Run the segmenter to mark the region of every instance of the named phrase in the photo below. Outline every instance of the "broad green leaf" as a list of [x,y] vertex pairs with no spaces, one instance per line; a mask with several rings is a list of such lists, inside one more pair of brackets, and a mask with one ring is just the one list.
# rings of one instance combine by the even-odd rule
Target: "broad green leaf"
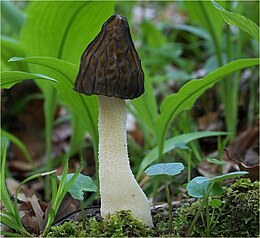
[[223,18],[227,24],[235,26],[251,35],[253,37],[257,40],[259,41],[259,26],[258,26],[251,20],[244,16],[237,13],[228,11],[226,10],[221,6],[214,1],[212,0],[211,1],[214,7],[220,11],[221,11]]
[[167,175],[172,176],[182,173],[180,172],[184,169],[184,165],[181,163],[158,163],[160,164],[156,164],[149,167],[145,170],[145,172],[148,176],[163,175]]
[[223,165],[227,164],[227,162],[221,161],[217,159],[213,158],[208,158],[207,161],[214,164],[219,165]]
[[56,80],[52,78],[42,74],[35,74],[18,71],[5,71],[1,72],[1,88],[5,88],[8,89],[10,88],[17,83],[18,83],[24,80],[36,79],[47,80],[54,82],[58,82]]
[[75,78],[77,73],[78,67],[71,63],[61,60],[55,58],[47,57],[30,57],[26,58],[13,58],[9,61],[16,61],[36,64],[47,67],[49,76],[54,78],[59,82],[55,86],[58,92],[61,97],[63,103],[69,107],[71,113],[77,113],[79,119],[81,120],[83,128],[89,131],[92,137],[94,143],[97,147],[98,140],[97,121],[98,114],[97,109],[97,98],[94,96],[86,96],[82,94],[73,91],[73,86]]
[[26,56],[45,56],[59,58],[70,62],[76,64],[80,63],[80,58],[84,50],[87,46],[94,38],[100,30],[102,25],[114,12],[114,1],[105,2],[85,1],[35,1],[28,4],[27,15],[26,21],[22,30],[21,39],[23,45],[26,51]]
[[[102,25],[114,12],[114,2],[74,1],[33,1],[28,3],[27,14],[27,18],[21,33],[21,42],[27,57],[30,56],[45,56],[59,58],[73,63],[78,65],[83,51],[100,30]],[[46,126],[45,128],[47,151],[48,158],[51,156],[51,141],[48,139],[51,138],[54,113],[56,109],[57,102],[57,97],[55,89],[49,83],[42,83],[38,85],[44,93],[45,99],[44,109]],[[89,117],[84,118],[85,114],[89,112],[83,112],[82,108],[74,105],[70,107],[71,113],[80,113],[81,118],[84,120],[83,129],[87,128],[94,140],[95,148],[97,147],[97,135],[91,121],[88,121]],[[54,74],[55,66],[47,67],[42,67],[39,65],[30,65],[31,72],[41,72],[46,75]],[[77,131],[73,131],[72,136],[83,133],[81,127],[81,132]],[[78,68],[70,79],[74,81]],[[80,97],[80,105],[86,100],[81,101]],[[73,127],[74,130],[80,127]],[[58,76],[63,78],[63,74]],[[94,103],[93,108],[96,108]],[[73,116],[72,119],[77,118]]]
[[[196,177],[190,181],[186,187],[189,195],[196,198],[203,198],[208,190],[211,183],[212,183],[212,179],[200,176],[198,177]],[[219,183],[214,183],[213,187],[210,193],[210,196],[215,196],[220,195],[222,194],[224,190],[223,189],[220,185]]]
[[[92,180],[89,176],[85,176],[80,173],[79,174],[72,185],[70,187],[68,190],[68,191],[74,199],[83,201],[84,199],[84,195],[83,191],[90,192],[96,192],[97,188],[95,184],[94,184]],[[73,176],[75,174],[73,173],[67,175],[65,184],[67,184]],[[62,175],[57,177],[61,180]]]
[[[163,154],[168,152],[176,148],[179,148],[180,144],[182,147],[193,140],[206,137],[217,136],[222,135],[226,135],[229,133],[223,132],[215,132],[206,131],[202,132],[197,132],[189,133],[177,136],[174,137],[165,141],[165,145],[164,147]],[[153,148],[143,160],[139,168],[137,175],[137,179],[139,180],[143,171],[150,165],[155,162],[158,158],[158,147]]]
[[155,121],[156,131],[159,149],[158,152],[159,153],[158,157],[161,158],[164,148],[164,142],[168,128],[173,119],[182,111],[191,109],[196,100],[208,89],[214,86],[217,81],[236,71],[249,67],[254,66],[259,64],[259,58],[254,58],[252,59],[243,59],[234,61],[227,64],[215,70],[207,75],[203,78],[198,80],[198,79],[191,80],[182,87],[179,92],[173,94],[166,97],[163,101],[160,107],[161,114],[159,116]]
[[213,180],[211,181],[218,182],[224,181],[224,180],[233,178],[241,176],[248,174],[248,172],[244,171],[240,171],[236,172],[231,172],[223,175],[217,176],[211,179]]

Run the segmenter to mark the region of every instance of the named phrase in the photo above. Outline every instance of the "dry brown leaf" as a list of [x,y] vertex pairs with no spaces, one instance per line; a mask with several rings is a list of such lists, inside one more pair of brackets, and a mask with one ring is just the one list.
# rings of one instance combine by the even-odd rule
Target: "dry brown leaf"
[[47,217],[45,217],[45,211],[47,207],[47,204],[39,199],[38,199],[36,195],[34,195],[30,196],[30,197],[23,193],[19,193],[18,196],[18,209],[22,222],[24,226],[27,231],[33,234],[38,235],[42,232],[44,227],[45,227],[47,221]]
[[253,166],[248,166],[243,163],[243,159],[241,157],[238,153],[235,153],[235,158],[230,157],[228,152],[226,149],[225,151],[228,158],[236,163],[241,171],[248,171],[246,172],[250,173],[245,176],[251,179],[251,181],[254,181],[259,180],[259,163]]
[[[249,129],[245,131],[238,135],[235,139],[226,149],[227,150],[228,150],[230,157],[233,157],[235,154],[236,153],[240,155],[243,158],[248,150],[256,145],[258,145],[259,139],[259,127],[257,126],[254,127]],[[226,154],[224,154],[222,158],[222,159],[227,160],[228,158]]]
[[33,210],[35,214],[36,219],[40,230],[40,232],[42,232],[46,224],[47,220],[43,211],[42,210],[42,209],[39,203],[38,198],[34,195],[30,198],[29,199],[29,203],[30,201]]

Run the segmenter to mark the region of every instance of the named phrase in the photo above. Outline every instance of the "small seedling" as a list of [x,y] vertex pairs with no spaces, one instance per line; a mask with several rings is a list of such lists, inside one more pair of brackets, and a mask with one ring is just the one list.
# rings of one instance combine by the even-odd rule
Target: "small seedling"
[[50,210],[48,214],[48,218],[47,223],[44,229],[42,236],[46,236],[50,230],[52,224],[54,220],[59,208],[62,201],[67,192],[75,180],[78,176],[82,168],[82,161],[80,162],[80,166],[72,176],[69,181],[66,180],[68,173],[68,156],[65,161],[64,169],[63,171],[61,180],[58,188],[57,189],[56,176],[52,175],[51,178],[51,183],[52,201],[52,205]]
[[5,210],[1,210],[0,215],[0,219],[3,224],[17,231],[18,233],[9,232],[1,231],[1,234],[5,236],[10,236],[17,237],[21,236],[28,237],[32,237],[32,235],[25,229],[23,225],[19,214],[18,205],[18,195],[22,186],[28,182],[34,179],[48,175],[56,172],[56,170],[54,170],[50,172],[38,173],[30,176],[22,181],[16,190],[14,197],[14,201],[12,203],[12,201],[7,190],[5,182],[6,160],[6,155],[7,149],[9,142],[5,137],[2,137],[1,152],[1,165],[2,167],[0,172],[1,180],[1,200],[4,206]]
[[201,177],[203,176],[196,177],[189,182],[187,186],[187,189],[190,196],[197,198],[203,198],[201,205],[196,213],[194,218],[188,230],[188,232],[187,236],[190,236],[197,221],[204,207],[206,206],[206,233],[208,237],[210,235],[210,231],[214,228],[217,222],[219,215],[215,221],[213,219],[213,213],[210,218],[209,211],[209,205],[214,205],[212,206],[216,208],[216,207],[221,205],[222,204],[217,201],[209,203],[209,196],[218,196],[222,194],[224,190],[220,184],[220,182],[224,181],[224,180],[233,178],[247,174],[248,172],[244,171],[241,171],[237,172],[233,172],[211,178]]
[[157,175],[161,176],[164,182],[165,189],[169,212],[169,231],[171,234],[172,230],[172,205],[171,196],[168,185],[167,184],[167,176],[173,176],[181,173],[181,172],[184,168],[183,164],[181,163],[161,163],[148,167],[145,171],[145,173],[149,176],[157,176]]
[[[80,201],[81,213],[82,217],[82,221],[83,229],[86,230],[85,218],[84,213],[84,208],[83,201],[84,199],[83,194],[84,196],[83,191],[95,192],[97,191],[97,187],[89,176],[85,176],[80,173],[78,175],[71,186],[69,187],[68,191],[73,198]],[[66,177],[65,186],[71,180],[74,175],[74,173],[70,173],[72,174],[68,174]],[[62,178],[62,176],[58,176],[58,179],[61,180]]]

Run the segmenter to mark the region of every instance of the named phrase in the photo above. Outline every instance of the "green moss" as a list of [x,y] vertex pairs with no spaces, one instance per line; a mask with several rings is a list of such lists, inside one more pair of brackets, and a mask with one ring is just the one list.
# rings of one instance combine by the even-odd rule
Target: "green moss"
[[56,226],[51,227],[51,231],[48,233],[47,237],[86,237],[86,231],[82,230],[82,224],[78,222],[72,221],[68,222],[64,222],[62,225]]
[[[254,237],[259,235],[259,182],[252,183],[249,179],[238,179],[233,185],[226,189],[224,194],[220,198],[223,203],[220,207],[215,210],[214,216],[215,220],[219,215],[218,221],[215,227],[211,232],[210,236],[241,237]],[[174,220],[175,235],[185,236],[187,230],[193,219],[195,214],[201,203],[201,199],[190,205],[188,204],[179,209],[178,213]],[[205,217],[205,209],[198,220],[193,232],[192,236],[205,236],[205,228],[204,224],[206,216]],[[212,215],[213,208],[210,207],[210,212]]]
[[144,223],[132,217],[131,212],[129,211],[120,211],[113,215],[108,219],[103,220],[98,222],[95,218],[91,219],[87,227],[87,233],[91,236],[114,237],[138,237],[147,236],[152,234],[152,230],[144,225]]
[[152,229],[144,225],[144,223],[136,219],[132,216],[130,211],[120,211],[106,219],[99,221],[96,220],[96,218],[91,218],[86,221],[86,231],[82,230],[82,224],[78,222],[66,222],[60,226],[52,227],[50,232],[46,237],[144,237],[152,235]]

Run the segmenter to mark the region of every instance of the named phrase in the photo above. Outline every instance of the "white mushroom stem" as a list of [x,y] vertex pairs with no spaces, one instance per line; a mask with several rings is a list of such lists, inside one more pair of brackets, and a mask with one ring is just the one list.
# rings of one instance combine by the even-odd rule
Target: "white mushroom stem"
[[131,210],[133,216],[143,221],[147,226],[153,226],[149,202],[146,196],[135,179],[130,168],[127,147],[126,120],[125,100],[113,97],[99,96],[99,170],[100,184],[101,206],[101,216],[105,217],[109,214],[113,214],[117,211],[124,210]]

